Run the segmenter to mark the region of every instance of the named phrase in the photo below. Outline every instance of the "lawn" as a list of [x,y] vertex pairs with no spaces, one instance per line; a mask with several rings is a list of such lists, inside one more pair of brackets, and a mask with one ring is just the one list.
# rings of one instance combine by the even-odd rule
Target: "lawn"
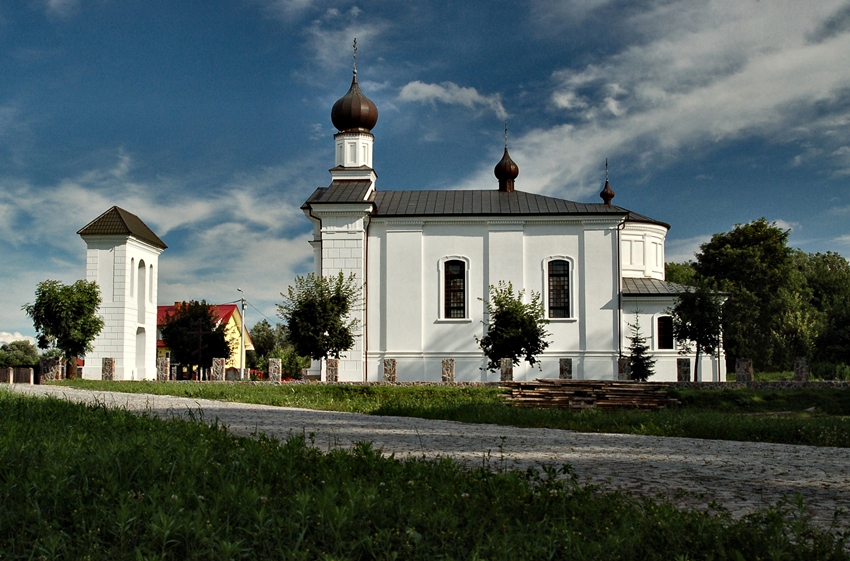
[[450,460],[394,460],[363,444],[350,451],[321,452],[302,437],[282,442],[262,437],[244,438],[231,435],[224,427],[135,415],[124,411],[47,399],[26,398],[0,389],[0,558],[5,559],[175,560],[212,559],[419,559],[768,560],[848,560],[842,539],[809,525],[801,505],[783,503],[737,520],[721,509],[708,512],[680,511],[666,503],[636,499],[577,485],[568,466],[554,467],[545,472],[503,472],[486,469],[465,469]]
[[132,382],[107,382],[77,380],[61,382],[74,387],[101,390],[161,394],[249,403],[384,415],[390,415],[543,428],[556,428],[590,432],[604,432],[844,447],[850,446],[850,390],[839,388],[684,390],[669,390],[682,404],[657,411],[620,410],[616,411],[591,410],[582,412],[517,408],[503,402],[501,389],[490,386],[412,386],[297,384],[278,385],[234,383],[223,384]]

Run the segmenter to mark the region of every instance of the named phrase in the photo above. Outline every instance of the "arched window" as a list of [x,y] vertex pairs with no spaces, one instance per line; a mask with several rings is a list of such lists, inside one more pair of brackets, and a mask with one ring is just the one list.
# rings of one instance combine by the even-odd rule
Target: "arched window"
[[444,318],[451,319],[466,318],[466,263],[461,260],[449,260],[444,262]]
[[571,318],[570,301],[570,262],[560,259],[554,259],[547,262],[547,305],[549,318]]
[[670,316],[658,316],[656,323],[656,348],[660,350],[669,350],[674,349],[673,318]]

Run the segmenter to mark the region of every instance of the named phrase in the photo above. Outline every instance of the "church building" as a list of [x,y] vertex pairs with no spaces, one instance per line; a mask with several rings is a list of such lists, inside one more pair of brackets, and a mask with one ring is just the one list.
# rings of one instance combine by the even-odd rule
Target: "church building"
[[[654,381],[675,381],[683,367],[688,367],[693,380],[694,354],[682,354],[673,338],[669,311],[683,287],[665,282],[664,243],[670,225],[611,204],[615,194],[606,179],[599,203],[581,203],[516,190],[519,169],[506,150],[496,166],[492,190],[378,190],[372,162],[378,109],[359,89],[356,66],[350,89],[332,108],[335,154],[331,185],[317,189],[301,207],[313,224],[314,271],[318,275],[354,274],[363,287],[363,306],[354,313],[361,327],[354,346],[338,363],[338,381],[383,381],[385,360],[394,360],[397,381],[441,381],[444,359],[454,359],[454,381],[498,381],[501,373],[486,371],[486,360],[475,339],[485,334],[487,288],[501,281],[512,282],[515,291],[540,292],[548,321],[549,346],[540,357],[540,369],[523,364],[513,369],[514,381],[568,375],[575,379],[618,380],[621,358],[628,354],[630,327],[638,321],[656,362]],[[719,356],[703,358],[701,380],[725,380],[724,360]],[[327,379],[326,363],[313,362],[312,372]]]

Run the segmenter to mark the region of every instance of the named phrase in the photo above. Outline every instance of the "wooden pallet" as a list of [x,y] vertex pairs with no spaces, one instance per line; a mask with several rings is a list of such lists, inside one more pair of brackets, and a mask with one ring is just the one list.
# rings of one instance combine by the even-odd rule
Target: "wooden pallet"
[[624,408],[657,409],[679,402],[668,396],[664,389],[667,384],[647,382],[538,379],[532,382],[504,382],[504,386],[510,389],[510,393],[506,394],[506,400],[511,404],[522,407],[555,408],[578,410],[593,408],[609,409]]

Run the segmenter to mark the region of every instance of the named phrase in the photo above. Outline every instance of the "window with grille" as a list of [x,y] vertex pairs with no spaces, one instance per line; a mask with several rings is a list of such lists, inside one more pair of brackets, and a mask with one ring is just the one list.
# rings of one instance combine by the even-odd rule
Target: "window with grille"
[[452,260],[444,262],[444,318],[466,318],[465,304],[466,300],[466,284],[465,263],[460,260]]
[[569,262],[562,260],[553,260],[548,262],[548,318],[570,318],[570,279]]
[[662,316],[657,318],[657,328],[656,332],[657,342],[657,349],[674,349],[673,320],[672,316]]

